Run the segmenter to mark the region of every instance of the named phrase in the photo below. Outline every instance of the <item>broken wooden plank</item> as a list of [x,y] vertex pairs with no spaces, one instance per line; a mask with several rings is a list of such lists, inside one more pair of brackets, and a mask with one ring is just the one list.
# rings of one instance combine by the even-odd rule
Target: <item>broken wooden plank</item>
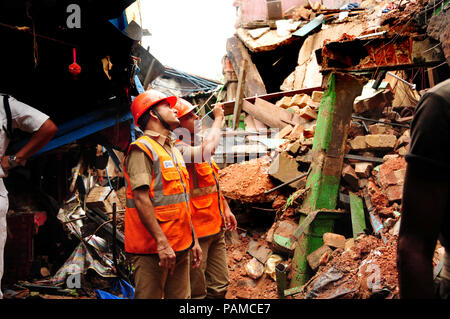
[[237,35],[243,43],[251,52],[255,53],[271,51],[281,46],[287,45],[298,39],[297,37],[293,37],[291,33],[284,35],[280,36],[276,30],[269,30],[264,33],[256,39],[252,36],[250,34],[248,30],[241,28],[237,29]]
[[235,103],[233,115],[233,122],[232,126],[233,130],[237,130],[236,129],[239,124],[239,121],[241,113],[242,107],[243,91],[245,83],[245,77],[247,61],[243,60],[239,75],[238,84]]
[[272,126],[269,127],[282,129],[288,124],[292,124],[294,127],[297,123],[291,122],[293,115],[293,114],[288,111],[260,98],[256,98],[255,101],[255,105],[259,108],[263,110],[268,113],[277,124],[278,125]]
[[264,95],[268,93],[267,92],[263,81],[256,67],[252,61],[251,57],[247,49],[244,45],[240,39],[235,36],[228,39],[226,44],[227,54],[231,62],[236,73],[239,74],[243,59],[247,61],[247,70],[245,78],[245,83],[244,96]]
[[[228,39],[226,45],[227,55],[233,67],[236,74],[240,74],[241,70],[240,69],[242,65],[242,61],[246,60],[246,70],[244,80],[244,92],[243,96],[245,97],[259,95],[263,95],[267,94],[266,88],[264,83],[256,67],[252,61],[251,57],[247,49],[237,36],[232,36],[234,37]],[[258,129],[262,127],[261,123],[255,123]],[[227,115],[232,114],[232,112],[224,114]]]

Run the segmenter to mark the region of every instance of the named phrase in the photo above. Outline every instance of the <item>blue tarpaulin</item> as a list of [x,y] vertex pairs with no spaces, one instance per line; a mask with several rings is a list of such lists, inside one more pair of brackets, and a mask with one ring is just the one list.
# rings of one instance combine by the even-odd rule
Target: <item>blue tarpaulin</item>
[[112,289],[115,293],[119,293],[123,296],[121,297],[117,296],[102,290],[98,289],[95,290],[96,294],[99,299],[133,299],[134,295],[134,289],[130,284],[123,280],[118,278],[115,278],[111,280]]

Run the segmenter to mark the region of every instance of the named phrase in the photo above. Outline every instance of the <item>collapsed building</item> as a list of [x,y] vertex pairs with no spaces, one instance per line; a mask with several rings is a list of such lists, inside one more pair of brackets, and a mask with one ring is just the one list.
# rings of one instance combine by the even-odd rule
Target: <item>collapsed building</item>
[[[220,177],[222,190],[234,207],[241,225],[241,239],[229,242],[241,253],[230,251],[230,264],[237,264],[235,281],[230,289],[230,298],[296,298],[300,299],[361,298],[399,298],[396,256],[406,164],[405,158],[410,142],[409,127],[418,101],[426,90],[449,77],[448,40],[435,31],[448,20],[446,1],[372,1],[342,2],[337,8],[332,2],[292,1],[261,2],[259,9],[251,8],[248,0],[239,2],[241,16],[236,25],[236,34],[228,40],[224,68],[228,70],[227,88],[235,92],[234,101],[225,103],[231,129],[243,128],[241,145],[233,146],[216,155],[224,159]],[[438,241],[433,262],[435,280],[442,269],[444,249]],[[249,229],[257,219],[261,219],[258,231]]]

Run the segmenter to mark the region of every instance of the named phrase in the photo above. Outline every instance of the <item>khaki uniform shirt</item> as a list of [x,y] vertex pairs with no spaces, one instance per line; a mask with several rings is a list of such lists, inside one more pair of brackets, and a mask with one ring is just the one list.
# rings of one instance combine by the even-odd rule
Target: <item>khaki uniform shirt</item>
[[[135,148],[128,155],[125,161],[126,166],[132,190],[136,189],[143,186],[150,187],[152,180],[152,167],[153,163],[149,159],[145,153]],[[162,135],[154,131],[149,130],[145,130],[144,133],[146,135],[155,138],[168,152],[172,157],[174,146],[175,141],[175,137],[172,133],[167,136]]]

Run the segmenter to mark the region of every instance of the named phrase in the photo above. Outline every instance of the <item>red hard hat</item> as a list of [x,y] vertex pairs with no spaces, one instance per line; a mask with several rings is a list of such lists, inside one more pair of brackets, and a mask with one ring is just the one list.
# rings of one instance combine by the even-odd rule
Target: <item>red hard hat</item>
[[184,99],[180,98],[178,98],[177,102],[174,107],[178,112],[177,111],[177,115],[178,119],[179,119],[190,112],[195,109],[196,106],[192,105],[191,103]]
[[168,97],[163,93],[153,89],[148,90],[143,92],[137,96],[134,100],[131,105],[131,112],[136,126],[139,126],[137,121],[142,114],[151,107],[164,100],[169,104],[171,108],[174,107],[177,102],[177,98],[174,96],[170,96]]

